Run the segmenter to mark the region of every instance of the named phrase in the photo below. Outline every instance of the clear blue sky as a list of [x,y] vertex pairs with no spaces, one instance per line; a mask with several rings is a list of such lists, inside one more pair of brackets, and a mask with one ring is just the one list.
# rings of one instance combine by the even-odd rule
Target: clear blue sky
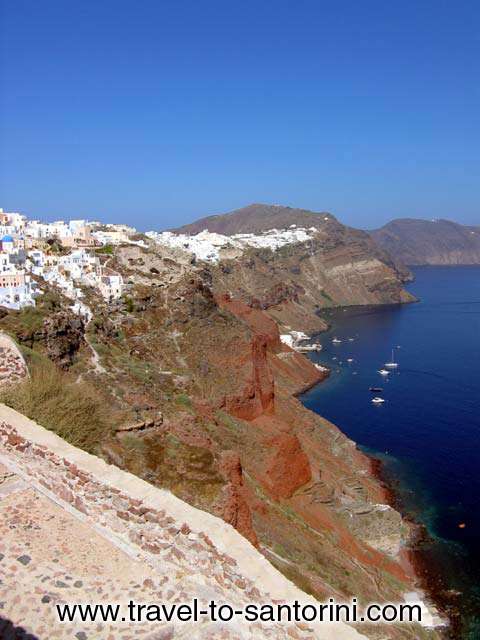
[[0,206],[47,218],[84,216],[132,223],[141,228],[163,228],[255,202],[278,203],[330,211],[351,225],[370,228],[397,216],[444,217],[480,224],[480,2],[476,0],[425,1],[221,0],[77,0],[1,0]]

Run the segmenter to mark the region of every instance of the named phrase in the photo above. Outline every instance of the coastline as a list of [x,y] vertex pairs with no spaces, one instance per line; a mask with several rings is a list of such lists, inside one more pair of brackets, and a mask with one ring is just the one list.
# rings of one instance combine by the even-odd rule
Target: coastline
[[330,377],[330,369],[328,369],[328,372],[318,372],[319,377],[318,378],[299,387],[292,393],[293,397],[298,398],[301,402],[301,395],[302,395],[312,389],[319,384],[320,384]]
[[[417,521],[407,514],[403,506],[400,494],[396,490],[386,472],[384,461],[372,452],[365,451],[355,442],[356,448],[367,457],[370,463],[370,474],[378,483],[383,493],[385,502],[400,514],[403,522],[408,528],[408,543],[400,552],[400,563],[411,577],[426,601],[437,612],[443,623],[436,627],[436,631],[447,640],[458,638],[461,627],[461,619],[458,609],[452,605],[452,598],[447,596],[449,592],[440,565],[432,563],[432,558],[423,548],[428,544],[432,544],[433,540],[424,524]],[[301,395],[325,381],[330,376],[331,368],[321,379],[311,383],[294,394],[302,402]],[[328,326],[324,331],[315,333],[309,337],[310,342],[334,329],[334,322],[327,322]],[[331,320],[335,312],[354,311],[351,307],[343,307],[330,310],[329,315]],[[367,313],[371,307],[373,313],[376,307],[359,305],[357,309],[363,307]],[[344,433],[341,425],[336,425],[339,430]],[[387,306],[401,306],[396,304]],[[410,302],[418,302],[418,299]]]
[[445,595],[449,592],[440,567],[432,563],[432,559],[424,549],[426,544],[431,544],[433,540],[424,524],[417,521],[406,513],[400,496],[388,478],[385,469],[385,462],[371,452],[362,452],[371,460],[371,472],[381,486],[384,492],[386,503],[400,513],[403,521],[409,528],[408,545],[404,549],[403,559],[407,567],[418,582],[419,587],[438,610],[443,619],[449,624],[439,631],[446,638],[459,638],[458,633],[461,627],[461,623],[456,608],[452,606],[451,599]]

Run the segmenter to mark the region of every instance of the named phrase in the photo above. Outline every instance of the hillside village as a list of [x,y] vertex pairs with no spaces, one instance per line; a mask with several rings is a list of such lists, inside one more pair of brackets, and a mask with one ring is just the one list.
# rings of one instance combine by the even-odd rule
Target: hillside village
[[[0,305],[14,310],[2,318],[4,406],[0,422],[0,483],[17,483],[8,464],[49,475],[41,448],[38,462],[27,457],[33,449],[17,437],[25,419],[35,420],[34,435],[44,427],[57,435],[63,458],[67,441],[79,466],[81,449],[95,455],[103,479],[107,468],[128,473],[128,486],[146,480],[148,495],[158,490],[158,507],[165,510],[165,496],[171,495],[198,510],[189,520],[182,510],[176,529],[169,513],[166,530],[157,531],[148,519],[136,521],[139,503],[117,503],[123,496],[109,494],[99,507],[100,486],[95,485],[91,503],[104,510],[107,537],[124,531],[131,553],[143,553],[130,545],[143,544],[150,557],[139,556],[140,569],[155,586],[158,577],[149,575],[150,562],[161,562],[162,576],[177,569],[165,564],[167,553],[184,553],[181,535],[194,545],[181,560],[191,564],[200,550],[196,531],[220,534],[214,540],[226,540],[223,526],[235,528],[234,548],[249,544],[241,558],[248,569],[259,556],[258,598],[273,585],[277,596],[287,593],[276,575],[267,590],[266,577],[272,565],[293,585],[321,600],[332,593],[344,599],[357,592],[363,602],[404,600],[413,593],[422,599],[413,569],[403,556],[411,531],[388,503],[388,495],[374,476],[369,460],[332,424],[304,408],[296,396],[329,375],[328,369],[301,354],[322,349],[306,338],[326,326],[317,309],[344,303],[382,304],[408,300],[400,274],[382,260],[370,238],[322,215],[316,226],[295,215],[272,221],[273,227],[224,235],[208,229],[141,234],[131,227],[79,220],[44,223],[2,211],[0,221]],[[75,535],[68,536],[70,566],[50,568],[50,558],[36,553],[30,529],[19,549],[15,530],[3,536],[0,554],[14,561],[28,555],[32,564],[4,581],[6,592],[19,582],[25,601],[32,587],[56,602],[70,593],[57,591],[54,584],[33,582],[43,573],[68,586],[66,575],[89,586],[99,564],[85,566],[85,554]],[[67,495],[64,512],[88,521],[90,511],[82,488],[95,480],[86,475],[68,485],[54,473],[54,501]],[[382,630],[384,638],[438,638],[435,629],[397,628]],[[64,522],[63,512],[51,513],[49,502],[28,503],[27,515],[38,522],[44,513]],[[86,523],[82,538],[91,541],[91,557],[112,554],[104,540],[93,539]],[[33,610],[27,621],[41,639],[54,635],[37,623],[45,613]],[[219,519],[198,530],[203,511]],[[79,634],[83,637],[110,638],[85,627]],[[185,587],[176,574],[170,598]],[[20,623],[13,606],[5,611],[13,623]],[[108,595],[117,593],[109,583],[97,584]],[[343,636],[334,629],[332,637],[357,637],[349,628]],[[229,589],[222,567],[220,586]],[[76,531],[75,521],[59,531]],[[69,299],[68,310],[56,287]],[[18,454],[8,448],[11,441],[19,447]],[[68,479],[72,467],[60,466]],[[18,515],[6,510],[4,520]],[[211,580],[202,576],[202,589]]]
[[[42,294],[42,280],[61,289],[62,293],[72,301],[72,310],[86,319],[91,319],[91,312],[82,299],[84,295],[82,287],[91,287],[99,292],[105,300],[112,301],[119,298],[124,290],[124,282],[121,275],[108,266],[108,259],[102,263],[100,254],[107,255],[112,252],[112,245],[129,244],[147,247],[142,239],[134,239],[138,232],[135,228],[120,224],[108,224],[82,219],[47,223],[29,219],[19,212],[6,212],[0,208],[0,306],[17,310],[27,306],[34,306],[36,298]],[[304,242],[313,238],[319,232],[315,227],[305,228],[292,224],[285,228],[268,230],[257,234],[245,233],[228,236],[205,230],[197,234],[148,231],[145,236],[156,244],[191,255],[196,259],[216,264],[223,258],[236,258],[250,248],[263,248],[275,251],[286,245]]]
[[42,280],[60,288],[65,296],[72,300],[72,310],[90,320],[91,312],[82,301],[83,295],[82,286],[93,287],[109,302],[121,296],[124,285],[122,276],[108,267],[108,259],[103,265],[96,251],[116,244],[132,242],[131,237],[136,234],[136,229],[123,225],[109,225],[83,220],[58,221],[51,223],[44,223],[37,220],[29,220],[24,214],[0,210],[0,306],[17,310],[27,306],[34,306],[36,298],[42,294]]
[[[161,232],[149,231],[144,234],[158,244],[175,249],[180,249],[192,255],[197,259],[217,264],[223,258],[234,257],[244,252],[249,248],[269,249],[273,251],[277,250],[285,245],[306,242],[318,233],[317,227],[305,228],[293,224],[285,228],[274,228],[256,234],[252,233],[240,233],[227,236],[216,232],[211,232],[207,229],[195,234],[175,233],[168,231]],[[325,216],[324,220],[329,220]]]

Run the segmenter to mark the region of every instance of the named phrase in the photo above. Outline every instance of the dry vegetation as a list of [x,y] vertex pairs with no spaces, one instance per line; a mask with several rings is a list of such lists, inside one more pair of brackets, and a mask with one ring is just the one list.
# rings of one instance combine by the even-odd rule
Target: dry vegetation
[[72,444],[91,452],[95,451],[100,443],[111,433],[113,419],[104,398],[88,383],[83,381],[78,382],[70,375],[59,370],[51,363],[43,359],[33,365],[29,379],[17,385],[8,387],[0,393],[0,401],[39,423]]

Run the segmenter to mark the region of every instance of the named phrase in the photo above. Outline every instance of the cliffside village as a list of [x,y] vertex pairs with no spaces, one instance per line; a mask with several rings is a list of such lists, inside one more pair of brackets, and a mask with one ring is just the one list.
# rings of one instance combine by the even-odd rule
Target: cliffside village
[[12,309],[20,309],[26,306],[34,306],[36,297],[42,294],[42,282],[31,276],[38,276],[60,288],[65,296],[72,300],[72,309],[90,320],[91,312],[82,301],[84,295],[81,286],[89,286],[95,288],[106,300],[113,300],[121,296],[124,284],[122,276],[108,267],[108,262],[102,265],[99,256],[95,254],[95,250],[103,246],[131,242],[130,238],[137,232],[134,228],[123,225],[104,225],[99,222],[91,222],[84,220],[59,221],[51,223],[43,223],[36,220],[29,220],[25,215],[0,209],[0,306]]

